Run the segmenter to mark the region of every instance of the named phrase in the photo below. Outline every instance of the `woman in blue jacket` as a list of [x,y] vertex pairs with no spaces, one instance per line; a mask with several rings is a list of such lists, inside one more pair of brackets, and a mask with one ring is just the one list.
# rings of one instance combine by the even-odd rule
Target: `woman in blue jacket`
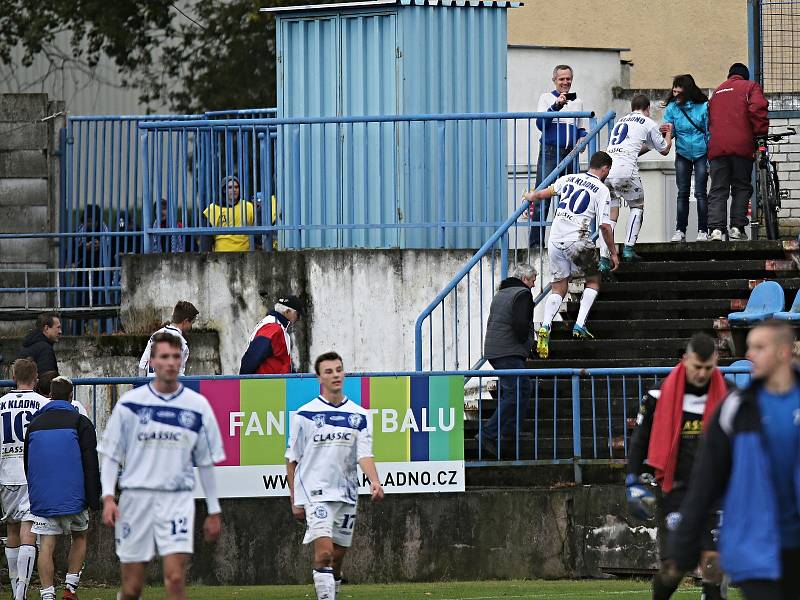
[[708,241],[707,206],[707,191],[708,171],[707,148],[709,135],[708,130],[708,97],[699,89],[691,75],[685,74],[674,77],[671,94],[664,102],[666,107],[663,120],[672,126],[673,136],[676,141],[676,157],[675,161],[676,183],[678,190],[676,231],[672,238],[673,243],[685,241],[689,212],[689,200],[692,173],[694,170],[695,184],[694,196],[697,202],[698,222],[698,241]]

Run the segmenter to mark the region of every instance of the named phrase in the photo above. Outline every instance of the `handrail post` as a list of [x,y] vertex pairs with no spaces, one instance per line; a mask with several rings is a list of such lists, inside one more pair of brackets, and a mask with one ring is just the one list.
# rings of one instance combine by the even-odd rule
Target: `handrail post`
[[300,249],[302,244],[301,231],[302,212],[301,199],[301,166],[300,161],[301,157],[300,146],[300,125],[294,125],[292,134],[293,144],[292,155],[294,164],[293,169],[294,192],[291,200],[293,205],[294,227],[292,234],[292,241],[294,249]]
[[438,198],[437,200],[439,221],[438,244],[440,248],[445,248],[445,226],[443,225],[446,221],[445,183],[446,169],[446,165],[445,126],[445,122],[440,122],[438,129],[439,152],[438,171]]
[[152,206],[152,195],[149,163],[148,160],[148,134],[146,131],[141,137],[142,175],[143,186],[142,225],[143,238],[142,247],[145,254],[151,253],[152,249],[151,245],[151,241],[149,233],[152,221],[152,216],[151,212]]
[[580,385],[580,376],[574,373],[571,378],[572,388],[572,413],[573,459],[575,483],[582,484],[582,468],[580,462],[582,453],[581,450],[581,408]]

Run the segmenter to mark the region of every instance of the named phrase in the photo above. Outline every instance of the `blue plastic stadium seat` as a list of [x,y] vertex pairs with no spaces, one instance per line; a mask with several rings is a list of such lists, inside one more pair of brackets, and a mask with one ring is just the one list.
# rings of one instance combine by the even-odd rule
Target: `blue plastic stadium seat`
[[787,311],[776,312],[773,316],[774,319],[789,321],[800,321],[800,289],[794,299],[791,308]]
[[774,281],[766,281],[757,285],[751,293],[746,305],[744,311],[731,313],[727,316],[731,325],[740,324],[738,325],[761,321],[770,318],[777,312],[783,310],[784,306],[784,292],[780,285]]
[[[752,376],[748,373],[729,373],[724,376],[725,380],[741,389],[748,386]],[[728,366],[733,367],[752,369],[752,362],[748,360],[738,360]]]

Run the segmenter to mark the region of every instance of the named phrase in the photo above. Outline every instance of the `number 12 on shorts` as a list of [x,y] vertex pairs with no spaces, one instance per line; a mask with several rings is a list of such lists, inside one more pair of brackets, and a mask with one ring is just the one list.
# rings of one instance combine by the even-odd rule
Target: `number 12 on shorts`
[[171,535],[185,534],[188,533],[188,518],[184,517],[180,517],[182,518],[175,519],[171,521]]

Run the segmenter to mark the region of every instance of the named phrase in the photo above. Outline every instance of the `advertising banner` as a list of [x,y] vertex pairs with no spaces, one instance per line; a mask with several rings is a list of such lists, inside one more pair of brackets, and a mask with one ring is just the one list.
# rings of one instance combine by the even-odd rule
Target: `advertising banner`
[[[349,377],[345,379],[344,393],[352,401],[369,410],[373,429],[373,449],[381,482],[387,493],[464,492],[463,376],[411,376]],[[204,380],[185,383],[208,398],[218,421],[227,459],[215,467],[220,497],[289,496],[284,456],[289,432],[289,415],[320,394],[319,382],[312,378],[281,379]],[[368,493],[367,480],[359,470],[361,493]]]

